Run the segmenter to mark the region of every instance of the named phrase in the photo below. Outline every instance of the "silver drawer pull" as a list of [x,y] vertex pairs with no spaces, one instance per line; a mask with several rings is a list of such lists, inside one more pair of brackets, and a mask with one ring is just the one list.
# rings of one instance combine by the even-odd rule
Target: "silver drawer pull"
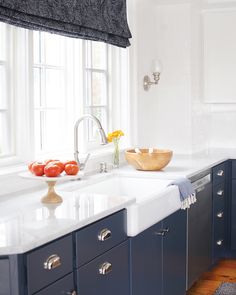
[[219,246],[222,246],[223,244],[223,240],[219,240],[215,243]]
[[155,232],[155,235],[163,236],[167,235],[165,234],[168,233],[170,231],[169,228],[164,228],[166,229],[161,229],[160,232]]
[[217,192],[218,197],[219,196],[223,196],[224,194],[224,190],[220,190],[218,191]]
[[49,257],[47,259],[44,263],[44,269],[51,270],[56,268],[60,266],[61,265],[61,261],[60,257],[56,254],[54,254]]
[[217,215],[218,218],[223,218],[224,212],[222,211],[223,212],[218,212]]
[[224,171],[223,170],[219,170],[217,173],[217,177],[218,176],[222,177],[224,175]]
[[160,236],[165,236],[165,232],[164,232],[161,230],[160,232],[156,232],[153,234]]
[[102,264],[99,269],[99,274],[104,275],[106,275],[112,271],[112,264],[108,262],[106,262]]
[[68,292],[65,294],[70,295],[77,295],[76,291],[71,291],[73,292]]
[[101,231],[98,235],[98,240],[101,241],[105,241],[111,238],[112,234],[112,232],[108,229],[107,228],[102,230]]

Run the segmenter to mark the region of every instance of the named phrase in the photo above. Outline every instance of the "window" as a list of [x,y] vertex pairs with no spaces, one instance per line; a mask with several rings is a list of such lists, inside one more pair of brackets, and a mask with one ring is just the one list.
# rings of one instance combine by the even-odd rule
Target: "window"
[[[80,40],[42,32],[30,31],[1,24],[0,29],[0,154],[0,164],[3,163],[3,157],[16,156],[17,161],[28,161],[34,158],[56,157],[65,154],[73,155],[74,124],[82,114],[89,113],[99,118],[106,132],[110,131],[115,128],[123,128],[127,118],[123,121],[120,111],[120,106],[124,107],[128,100],[124,92],[124,85],[127,86],[127,81],[122,84],[122,77],[127,80],[127,69],[128,60],[124,50],[99,42]],[[91,121],[87,121],[79,132],[80,138],[80,151],[90,150],[100,147],[98,142],[96,129]],[[83,149],[81,143],[85,143]],[[13,89],[12,94],[9,89]]]
[[9,155],[13,152],[12,137],[11,126],[10,107],[11,109],[10,97],[8,89],[9,82],[8,80],[8,76],[9,62],[8,64],[9,57],[7,53],[8,51],[7,44],[8,46],[7,37],[7,25],[0,23],[0,156],[5,157]]

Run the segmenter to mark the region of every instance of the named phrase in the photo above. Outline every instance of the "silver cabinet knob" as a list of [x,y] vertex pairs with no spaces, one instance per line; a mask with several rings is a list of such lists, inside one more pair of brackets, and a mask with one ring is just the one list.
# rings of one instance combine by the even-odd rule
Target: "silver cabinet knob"
[[56,254],[52,254],[54,255],[49,256],[45,262],[44,263],[44,269],[51,270],[56,268],[60,266],[61,264],[61,258]]
[[77,295],[76,291],[71,291],[73,292],[68,292],[65,294],[70,295]]
[[219,170],[217,173],[217,177],[218,176],[222,177],[224,175],[224,171],[223,170]]
[[102,230],[101,230],[99,234],[98,235],[98,240],[103,242],[104,241],[105,241],[111,238],[112,234],[112,232],[108,229],[107,228]]
[[99,274],[104,275],[106,275],[112,271],[112,264],[108,262],[106,262],[102,264],[99,268]]
[[223,196],[224,194],[224,190],[220,190],[218,191],[217,192],[218,197],[219,196]]
[[224,212],[222,211],[223,212],[218,212],[217,215],[218,218],[223,218]]
[[223,238],[222,240],[219,240],[215,243],[219,246],[222,246],[223,244]]

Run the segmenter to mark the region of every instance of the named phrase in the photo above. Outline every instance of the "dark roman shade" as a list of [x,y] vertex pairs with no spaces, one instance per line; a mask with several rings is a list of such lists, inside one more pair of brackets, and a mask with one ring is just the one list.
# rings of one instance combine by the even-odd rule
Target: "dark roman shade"
[[127,21],[126,0],[0,0],[0,21],[25,28],[29,29],[46,31],[72,37],[105,42],[114,45],[121,47],[126,47],[130,45],[129,39],[131,36]]

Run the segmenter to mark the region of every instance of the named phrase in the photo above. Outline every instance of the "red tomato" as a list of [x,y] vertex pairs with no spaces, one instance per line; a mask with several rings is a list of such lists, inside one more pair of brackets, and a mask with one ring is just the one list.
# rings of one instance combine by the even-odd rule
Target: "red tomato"
[[44,171],[45,175],[48,177],[55,177],[59,176],[61,172],[61,168],[57,165],[55,165],[52,163],[53,164],[49,164],[45,166]]
[[79,171],[79,166],[76,164],[77,165],[73,164],[68,164],[66,165],[65,166],[65,171],[67,175],[77,175],[77,174]]
[[34,161],[33,161],[29,163],[28,166],[29,171],[32,172],[32,165],[36,162]]
[[34,162],[31,168],[31,172],[37,176],[43,176],[44,174],[44,172],[45,164],[40,162]]
[[45,166],[46,165],[52,162],[58,161],[60,161],[56,159],[52,160],[54,159],[50,159],[43,161],[45,162]]
[[69,161],[65,161],[64,164],[65,165],[69,164],[78,165],[78,163],[74,160],[67,160]]
[[50,164],[55,165],[56,165],[60,167],[60,173],[62,173],[63,172],[65,167],[64,163],[58,160],[57,161],[53,161],[49,162],[48,166],[49,165],[52,165]]

